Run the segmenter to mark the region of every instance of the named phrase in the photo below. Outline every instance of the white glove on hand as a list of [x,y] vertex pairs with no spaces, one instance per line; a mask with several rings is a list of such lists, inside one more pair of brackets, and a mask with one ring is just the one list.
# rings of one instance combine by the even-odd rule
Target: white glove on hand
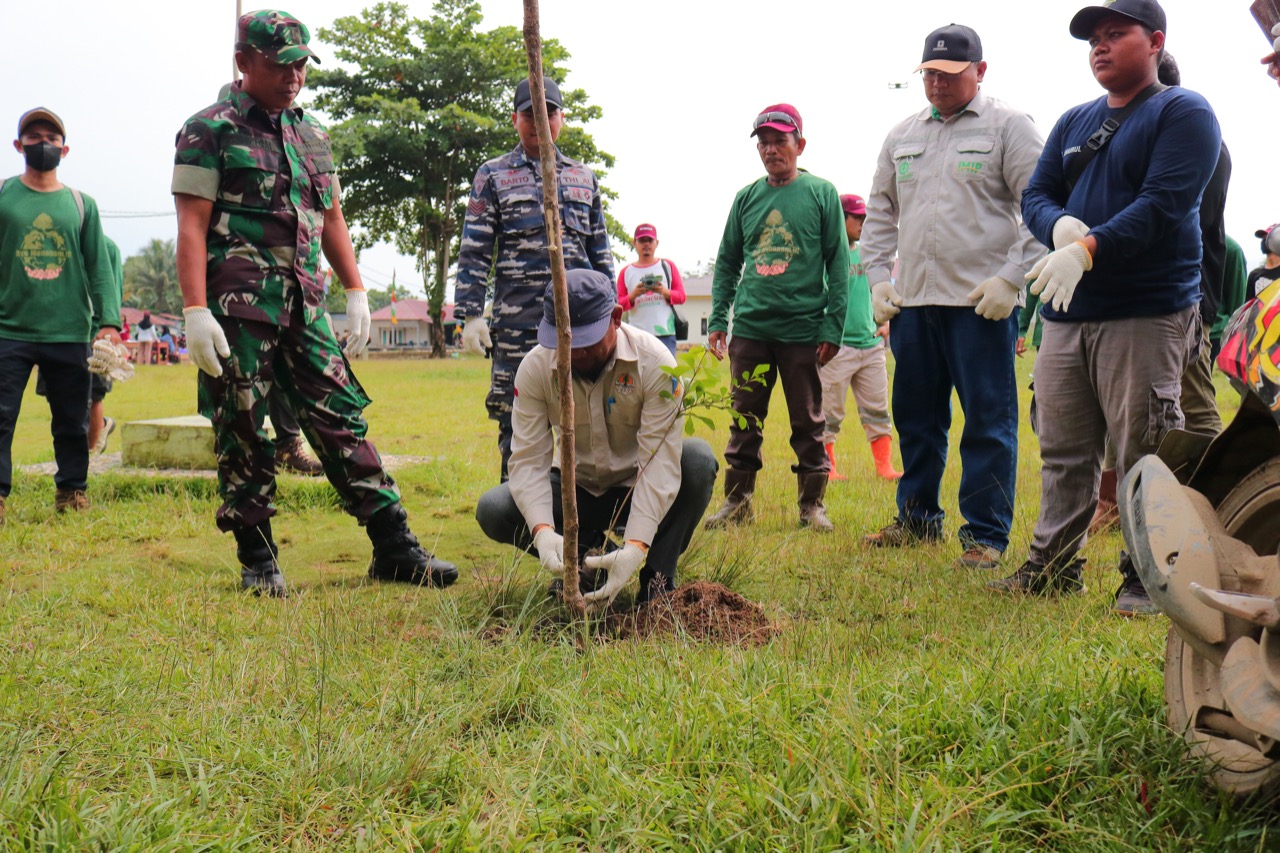
[[1052,235],[1053,249],[1058,250],[1065,248],[1073,243],[1083,240],[1090,229],[1083,221],[1068,215],[1064,215],[1057,220],[1053,226]]
[[1272,45],[1274,51],[1280,53],[1280,22],[1279,24],[1274,25],[1271,31],[1271,35],[1273,36],[1273,41]]
[[1022,288],[1015,284],[997,276],[988,279],[980,284],[969,293],[967,298],[971,302],[977,302],[975,313],[987,320],[1000,321],[1009,317],[1017,303]]
[[874,319],[877,325],[883,324],[899,313],[902,299],[890,281],[883,281],[871,286]]
[[112,379],[118,381],[126,381],[134,376],[134,367],[129,361],[129,349],[123,345],[117,345],[106,339],[98,339],[93,342],[92,354],[88,360],[88,366],[91,373],[108,376]]
[[563,572],[563,537],[552,528],[548,526],[540,529],[534,536],[533,541],[542,567],[548,571],[559,574]]
[[1052,305],[1055,311],[1067,312],[1075,289],[1084,273],[1092,269],[1092,258],[1083,243],[1074,243],[1066,248],[1052,252],[1036,264],[1026,276],[1027,281],[1036,280],[1030,289],[1032,294],[1039,295],[1043,303]]
[[223,372],[218,356],[225,358],[230,356],[230,349],[225,336],[215,317],[207,307],[190,307],[183,310],[189,355],[198,368],[214,378],[220,376]]
[[463,345],[464,351],[477,355],[483,356],[486,350],[492,348],[492,342],[487,322],[482,318],[477,317],[467,319],[464,324],[463,333]]
[[647,556],[645,550],[632,542],[627,542],[622,548],[604,555],[588,557],[584,560],[584,567],[592,569],[607,569],[608,579],[603,588],[583,595],[589,610],[593,615],[605,611],[644,562]]
[[370,339],[371,319],[367,298],[367,292],[362,289],[346,290],[346,311],[348,322],[348,338],[344,350],[348,358],[355,358],[362,354],[366,349]]

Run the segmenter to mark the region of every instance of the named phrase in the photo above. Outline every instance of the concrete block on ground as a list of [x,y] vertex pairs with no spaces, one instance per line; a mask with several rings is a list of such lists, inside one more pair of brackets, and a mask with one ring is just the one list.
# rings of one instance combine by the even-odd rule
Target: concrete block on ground
[[[126,422],[122,428],[122,465],[129,467],[152,468],[170,468],[192,470],[216,470],[212,423],[202,415],[187,416]],[[268,418],[265,423],[269,434],[274,434]]]

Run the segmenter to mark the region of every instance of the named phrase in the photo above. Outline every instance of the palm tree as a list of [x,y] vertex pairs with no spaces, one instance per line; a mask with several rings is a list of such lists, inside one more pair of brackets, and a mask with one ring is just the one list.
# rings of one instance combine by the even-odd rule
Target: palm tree
[[153,239],[142,252],[127,259],[124,265],[125,290],[125,301],[136,307],[144,308],[161,313],[173,313],[183,305],[177,276],[175,240]]

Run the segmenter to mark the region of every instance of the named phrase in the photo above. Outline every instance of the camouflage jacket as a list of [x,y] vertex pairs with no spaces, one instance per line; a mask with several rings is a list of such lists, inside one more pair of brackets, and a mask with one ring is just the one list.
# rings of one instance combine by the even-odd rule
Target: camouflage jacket
[[[494,272],[492,327],[496,330],[535,328],[542,317],[542,297],[551,276],[543,212],[540,165],[517,146],[511,153],[487,162],[476,173],[466,215],[457,272],[455,317],[462,320],[483,316],[491,267]],[[556,159],[563,238],[563,256],[566,269],[595,269],[613,278],[614,270],[597,179],[588,167],[557,152]]]
[[213,201],[214,209],[207,236],[207,298],[212,313],[287,326],[290,304],[300,285],[306,322],[312,322],[324,313],[325,284],[317,277],[325,210],[332,207],[340,192],[329,141],[323,126],[299,108],[284,109],[276,120],[235,83],[226,97],[189,118],[177,137],[172,192],[188,194]]

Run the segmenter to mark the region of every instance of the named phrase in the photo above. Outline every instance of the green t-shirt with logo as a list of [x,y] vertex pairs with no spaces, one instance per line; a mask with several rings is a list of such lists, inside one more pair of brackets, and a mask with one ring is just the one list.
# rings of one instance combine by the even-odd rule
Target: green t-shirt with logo
[[842,346],[860,349],[868,349],[880,345],[881,339],[875,335],[876,328],[873,317],[869,285],[858,247],[855,243],[849,247],[850,266],[849,285],[849,296],[846,314]]
[[99,326],[120,327],[120,292],[112,271],[96,203],[83,193],[84,221],[71,191],[65,187],[48,193],[31,190],[17,178],[9,178],[0,194],[0,338],[41,343],[88,343]]
[[828,182],[803,171],[785,186],[773,187],[763,177],[738,193],[731,208],[716,260],[709,331],[727,331],[730,309],[733,315],[733,334],[749,339],[795,344],[841,343],[849,294],[849,254],[842,209],[836,188]]

